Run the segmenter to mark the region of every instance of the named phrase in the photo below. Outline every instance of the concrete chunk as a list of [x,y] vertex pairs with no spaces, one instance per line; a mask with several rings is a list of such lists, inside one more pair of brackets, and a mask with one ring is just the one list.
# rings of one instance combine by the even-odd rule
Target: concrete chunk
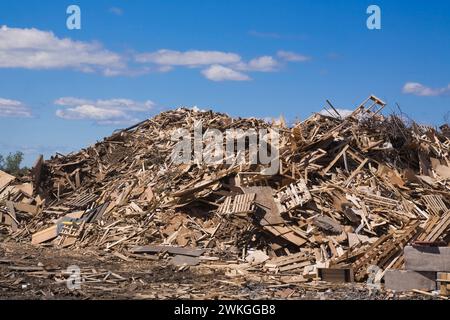
[[418,247],[406,246],[404,250],[405,266],[407,270],[423,271],[450,272],[450,247]]
[[409,291],[415,289],[426,291],[436,290],[436,272],[419,272],[408,270],[387,270],[384,277],[385,283],[385,288],[388,289],[398,291]]

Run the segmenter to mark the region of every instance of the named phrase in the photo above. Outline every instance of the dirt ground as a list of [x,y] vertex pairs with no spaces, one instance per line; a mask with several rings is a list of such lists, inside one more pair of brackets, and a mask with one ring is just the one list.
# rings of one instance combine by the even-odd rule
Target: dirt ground
[[[428,299],[428,297],[409,294],[402,295],[373,289],[363,284],[350,284],[338,285],[321,282],[303,283],[286,283],[283,277],[263,274],[255,274],[231,277],[221,270],[213,269],[203,264],[195,267],[181,268],[170,265],[166,260],[151,256],[134,257],[129,261],[125,261],[111,253],[84,249],[80,250],[55,249],[14,243],[1,243],[0,248],[0,299],[253,299],[320,299],[359,299],[363,300],[396,299]],[[80,271],[80,288],[71,287],[69,266],[77,266]]]

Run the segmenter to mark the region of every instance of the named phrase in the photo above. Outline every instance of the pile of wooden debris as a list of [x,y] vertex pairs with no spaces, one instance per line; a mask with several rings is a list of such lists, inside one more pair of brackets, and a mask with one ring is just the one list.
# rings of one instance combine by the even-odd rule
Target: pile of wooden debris
[[[278,273],[289,275],[301,281],[315,278],[364,280],[374,265],[382,270],[375,275],[380,279],[387,269],[401,269],[404,263],[402,256],[404,246],[415,241],[449,243],[450,219],[450,137],[447,131],[414,124],[408,126],[397,116],[384,117],[380,112],[386,104],[372,95],[349,116],[341,117],[334,108],[329,110],[330,115],[316,114],[289,129],[282,121],[270,124],[258,119],[234,119],[224,114],[184,109],[165,112],[153,118],[116,133],[100,142],[77,153],[64,156],[58,154],[48,161],[38,160],[29,176],[18,179],[0,171],[0,233],[5,241],[31,242],[38,245],[108,250],[128,260],[143,253],[172,259],[173,264],[181,267],[202,264],[239,274],[253,272]],[[241,165],[221,163],[213,165],[196,162],[176,164],[171,160],[175,142],[172,138],[179,128],[191,131],[196,121],[203,122],[203,133],[208,129],[276,129],[279,133],[279,169],[276,175],[262,175],[261,165]]]

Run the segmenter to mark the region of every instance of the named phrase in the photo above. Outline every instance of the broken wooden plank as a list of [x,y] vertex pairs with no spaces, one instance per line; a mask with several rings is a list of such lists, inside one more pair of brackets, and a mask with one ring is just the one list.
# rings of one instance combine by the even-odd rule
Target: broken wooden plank
[[181,267],[182,266],[195,266],[199,264],[200,262],[199,258],[198,257],[194,257],[183,255],[175,255],[170,261],[171,264],[175,266]]
[[293,244],[299,247],[303,245],[307,242],[307,240],[301,237],[289,228],[284,226],[268,226],[268,225],[263,227],[265,231],[266,230],[277,237],[280,237]]
[[321,173],[323,175],[325,175],[336,163],[345,153],[348,149],[349,147],[348,143],[336,156],[330,163]]
[[364,159],[364,160],[352,173],[344,183],[345,187],[346,185],[347,187],[354,178],[362,169],[367,163],[370,160],[368,159]]
[[39,212],[39,208],[37,205],[33,205],[19,202],[16,202],[13,204],[15,209],[20,212],[24,212],[29,213],[33,215],[35,215]]
[[255,193],[256,195],[255,204],[260,210],[264,211],[264,215],[260,222],[261,226],[270,225],[277,225],[284,224],[284,220],[281,216],[277,205],[274,200],[273,193],[274,195],[274,190],[270,187],[264,186],[266,187],[240,187],[246,193]]
[[177,255],[181,255],[197,257],[201,256],[205,251],[204,249],[184,248],[180,247],[166,246],[150,245],[146,245],[148,246],[140,246],[134,247],[130,249],[130,252],[135,253],[158,253],[167,252],[171,254]]
[[5,172],[0,170],[0,191],[1,191],[13,181],[16,179],[15,177]]
[[54,225],[50,227],[40,231],[32,235],[32,239],[31,244],[35,245],[46,242],[52,240],[57,237],[59,233],[58,230],[58,225]]

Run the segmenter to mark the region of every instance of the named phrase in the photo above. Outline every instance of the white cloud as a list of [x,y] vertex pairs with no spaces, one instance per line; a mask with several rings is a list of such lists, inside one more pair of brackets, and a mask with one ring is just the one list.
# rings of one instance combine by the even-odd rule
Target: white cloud
[[227,65],[234,69],[253,71],[259,71],[263,72],[272,71],[278,66],[278,62],[271,56],[264,56],[253,59],[247,63],[243,62],[241,56],[235,53],[216,51],[204,51],[194,50],[182,52],[171,50],[164,49],[150,53],[145,53],[136,55],[136,61],[142,63],[151,63],[156,64],[164,68],[163,71],[170,71],[174,66],[199,67],[209,65]]
[[[140,64],[138,68],[130,68],[130,61],[123,55],[107,50],[99,43],[78,41],[67,38],[58,38],[54,33],[33,28],[9,28],[4,26],[0,28],[0,68],[21,68],[35,70],[60,69],[71,69],[86,73],[100,73],[106,76],[117,76],[122,75],[137,76],[151,72],[168,72],[177,67],[200,68],[206,69],[201,73],[209,79],[214,81],[233,80],[242,81],[251,79],[242,71],[255,72],[270,72],[279,70],[280,63],[274,57],[266,55],[243,61],[240,55],[232,52],[195,50],[179,51],[163,49],[154,52],[135,54],[133,62]],[[285,61],[299,61],[305,57],[291,53],[284,52],[283,56]],[[121,14],[122,10],[113,6],[109,11],[115,14]]]
[[438,96],[448,94],[450,93],[450,83],[447,87],[441,88],[431,88],[423,85],[419,83],[411,82],[409,82],[404,85],[403,89],[403,93],[408,94],[410,94],[418,96]]
[[0,117],[13,117],[22,118],[31,117],[32,114],[30,109],[21,102],[19,101],[0,98]]
[[91,43],[79,41],[75,41],[68,38],[58,38],[52,32],[39,30],[34,28],[29,29],[11,28],[4,26],[0,28],[0,68],[50,69],[62,69],[67,68],[77,70],[83,72],[101,72],[106,75],[115,75],[127,72],[127,65],[122,56],[113,52],[104,49],[101,44],[93,42]]
[[208,79],[214,81],[246,81],[251,80],[251,78],[245,74],[242,73],[234,70],[230,68],[219,65],[213,65],[208,68],[202,71],[202,74]]
[[55,101],[55,105],[65,107],[56,111],[56,115],[62,119],[71,120],[92,120],[101,125],[116,125],[137,122],[138,120],[136,116],[139,113],[147,113],[151,111],[155,105],[152,101],[139,102],[128,99],[120,99],[98,100],[94,101],[90,100],[71,97],[64,97]]
[[155,103],[149,100],[144,102],[137,102],[133,100],[127,99],[117,99],[99,100],[95,101],[71,97],[64,97],[56,100],[54,104],[61,106],[73,106],[88,105],[92,105],[103,108],[143,112],[151,110],[155,105]]
[[311,60],[311,57],[288,51],[282,51],[282,50],[277,52],[277,56],[285,61],[292,62],[303,62]]
[[173,66],[165,65],[161,65],[163,66],[158,66],[157,69],[158,72],[163,73],[169,72],[173,70],[174,68]]
[[273,57],[269,56],[263,56],[258,58],[252,59],[249,63],[250,70],[261,71],[272,71],[278,67],[278,63]]
[[195,50],[182,52],[171,50],[163,49],[155,52],[139,54],[136,57],[136,61],[143,63],[152,63],[165,66],[197,66],[217,64],[228,64],[240,62],[241,58],[240,56],[234,53],[230,53],[218,51],[201,51]]
[[[163,49],[158,51],[147,53],[137,54],[134,59],[140,63],[149,63],[157,66],[156,70],[163,72],[168,72],[172,70],[176,67],[182,67],[195,68],[209,66],[201,72],[208,80],[219,81],[230,80],[239,81],[250,80],[250,77],[243,73],[244,71],[251,72],[270,72],[277,71],[281,65],[273,56],[266,55],[254,58],[247,62],[242,60],[240,55],[232,52],[191,50],[183,52],[179,51]],[[308,58],[292,53],[284,52],[285,61],[302,61]]]
[[269,56],[264,56],[256,58],[250,60],[247,64],[243,63],[242,63],[236,66],[239,70],[266,72],[268,72],[275,71],[279,66],[279,64],[273,57]]
[[123,14],[123,9],[122,9],[118,7],[111,7],[110,9],[109,7],[109,12],[113,14],[118,16],[122,16]]
[[61,118],[68,120],[80,120],[84,119],[101,120],[107,120],[125,118],[127,114],[123,111],[114,109],[106,108],[102,108],[92,105],[82,105],[73,108],[69,108],[64,110],[57,110],[56,115]]
[[[353,113],[353,110],[336,108],[336,109],[342,118],[345,118],[349,116]],[[338,118],[338,116],[332,109],[328,109],[329,111],[328,113],[325,109],[321,111],[318,113],[327,116],[331,116],[337,118]]]

